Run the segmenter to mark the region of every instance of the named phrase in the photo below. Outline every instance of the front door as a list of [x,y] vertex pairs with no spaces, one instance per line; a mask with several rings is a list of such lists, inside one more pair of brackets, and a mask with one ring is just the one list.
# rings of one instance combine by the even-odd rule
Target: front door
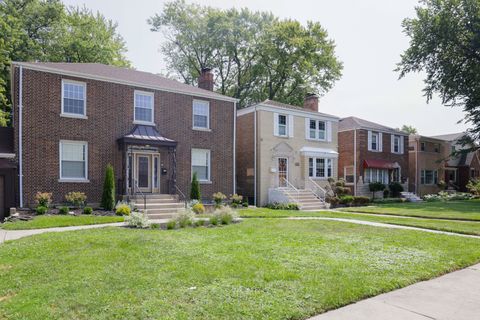
[[288,187],[288,182],[287,184],[288,176],[288,159],[286,158],[278,158],[278,170],[277,168],[278,176],[278,186],[281,187]]
[[136,154],[136,170],[135,177],[137,188],[142,192],[148,193],[152,192],[152,156],[148,154]]

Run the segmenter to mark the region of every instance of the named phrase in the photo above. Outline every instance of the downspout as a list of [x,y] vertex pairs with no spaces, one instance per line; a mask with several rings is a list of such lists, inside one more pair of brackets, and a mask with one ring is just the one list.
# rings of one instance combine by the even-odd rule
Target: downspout
[[358,130],[354,129],[354,196],[358,195],[357,194],[357,131]]
[[233,194],[237,193],[236,192],[236,129],[237,111],[236,102],[234,102],[234,114],[233,133]]
[[257,114],[256,107],[254,107],[254,206],[257,206],[257,118]]
[[19,98],[18,102],[19,112],[18,120],[19,120],[18,126],[19,126],[18,130],[19,138],[18,150],[19,156],[19,202],[20,208],[24,208],[23,199],[23,160],[22,156],[23,152],[23,140],[22,142],[23,136],[22,130],[23,114],[22,116],[23,110],[23,68],[20,64],[19,71]]
[[418,138],[416,141],[415,164],[415,194],[419,195],[418,194],[418,184],[419,186],[418,179],[418,158],[419,146],[420,142]]

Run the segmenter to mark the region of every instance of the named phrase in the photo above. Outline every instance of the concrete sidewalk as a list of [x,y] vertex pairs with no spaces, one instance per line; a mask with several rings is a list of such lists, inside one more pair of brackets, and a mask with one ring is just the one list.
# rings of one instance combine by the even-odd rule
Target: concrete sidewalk
[[14,240],[33,235],[38,234],[49,232],[61,232],[87,229],[108,227],[113,226],[124,226],[124,222],[117,223],[100,224],[92,225],[73,226],[67,227],[58,227],[41,229],[23,230],[6,230],[0,229],[0,243],[9,240]]
[[309,320],[432,320],[469,320],[480,319],[480,264],[430,280],[414,284],[405,288],[394,291],[361,301],[357,303],[313,317]]

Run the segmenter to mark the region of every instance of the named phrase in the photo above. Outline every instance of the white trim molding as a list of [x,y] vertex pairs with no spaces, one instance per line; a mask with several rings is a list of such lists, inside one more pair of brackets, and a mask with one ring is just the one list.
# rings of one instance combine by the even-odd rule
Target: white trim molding
[[[88,119],[87,114],[87,84],[84,82],[63,78],[61,81],[61,111],[60,116],[62,117],[73,118],[84,119]],[[81,86],[83,89],[83,104],[84,102],[83,109],[83,114],[79,114],[75,113],[65,112],[64,107],[65,91],[65,87],[64,89],[65,84],[73,84],[71,85]]]
[[[58,181],[61,182],[77,182],[75,183],[84,182],[89,182],[88,175],[88,142],[84,141],[64,140],[60,140],[59,143],[59,177]],[[85,159],[83,160],[85,164],[84,171],[84,178],[75,178],[63,177],[62,174],[62,165],[63,159],[62,161],[63,146],[64,144],[81,145],[84,147],[84,155]]]
[[[133,118],[134,116],[133,123],[135,124],[139,124],[146,125],[155,126],[155,97],[154,92],[148,91],[134,90],[134,95],[133,104],[134,108],[133,113]],[[136,99],[137,95],[148,96],[152,97],[151,116],[151,122],[147,121],[139,120],[136,119],[136,110],[137,106],[136,103]],[[148,108],[140,107],[139,108],[146,109]]]

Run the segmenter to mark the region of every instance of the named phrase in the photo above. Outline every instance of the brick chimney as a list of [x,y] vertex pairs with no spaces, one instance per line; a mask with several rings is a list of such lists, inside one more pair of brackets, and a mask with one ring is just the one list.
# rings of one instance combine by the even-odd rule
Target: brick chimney
[[201,73],[198,80],[198,87],[204,89],[211,91],[213,91],[214,85],[214,79],[213,74],[210,68],[202,68]]
[[308,94],[307,94],[304,100],[304,108],[315,112],[318,112],[319,100],[319,96],[314,93],[310,93]]

